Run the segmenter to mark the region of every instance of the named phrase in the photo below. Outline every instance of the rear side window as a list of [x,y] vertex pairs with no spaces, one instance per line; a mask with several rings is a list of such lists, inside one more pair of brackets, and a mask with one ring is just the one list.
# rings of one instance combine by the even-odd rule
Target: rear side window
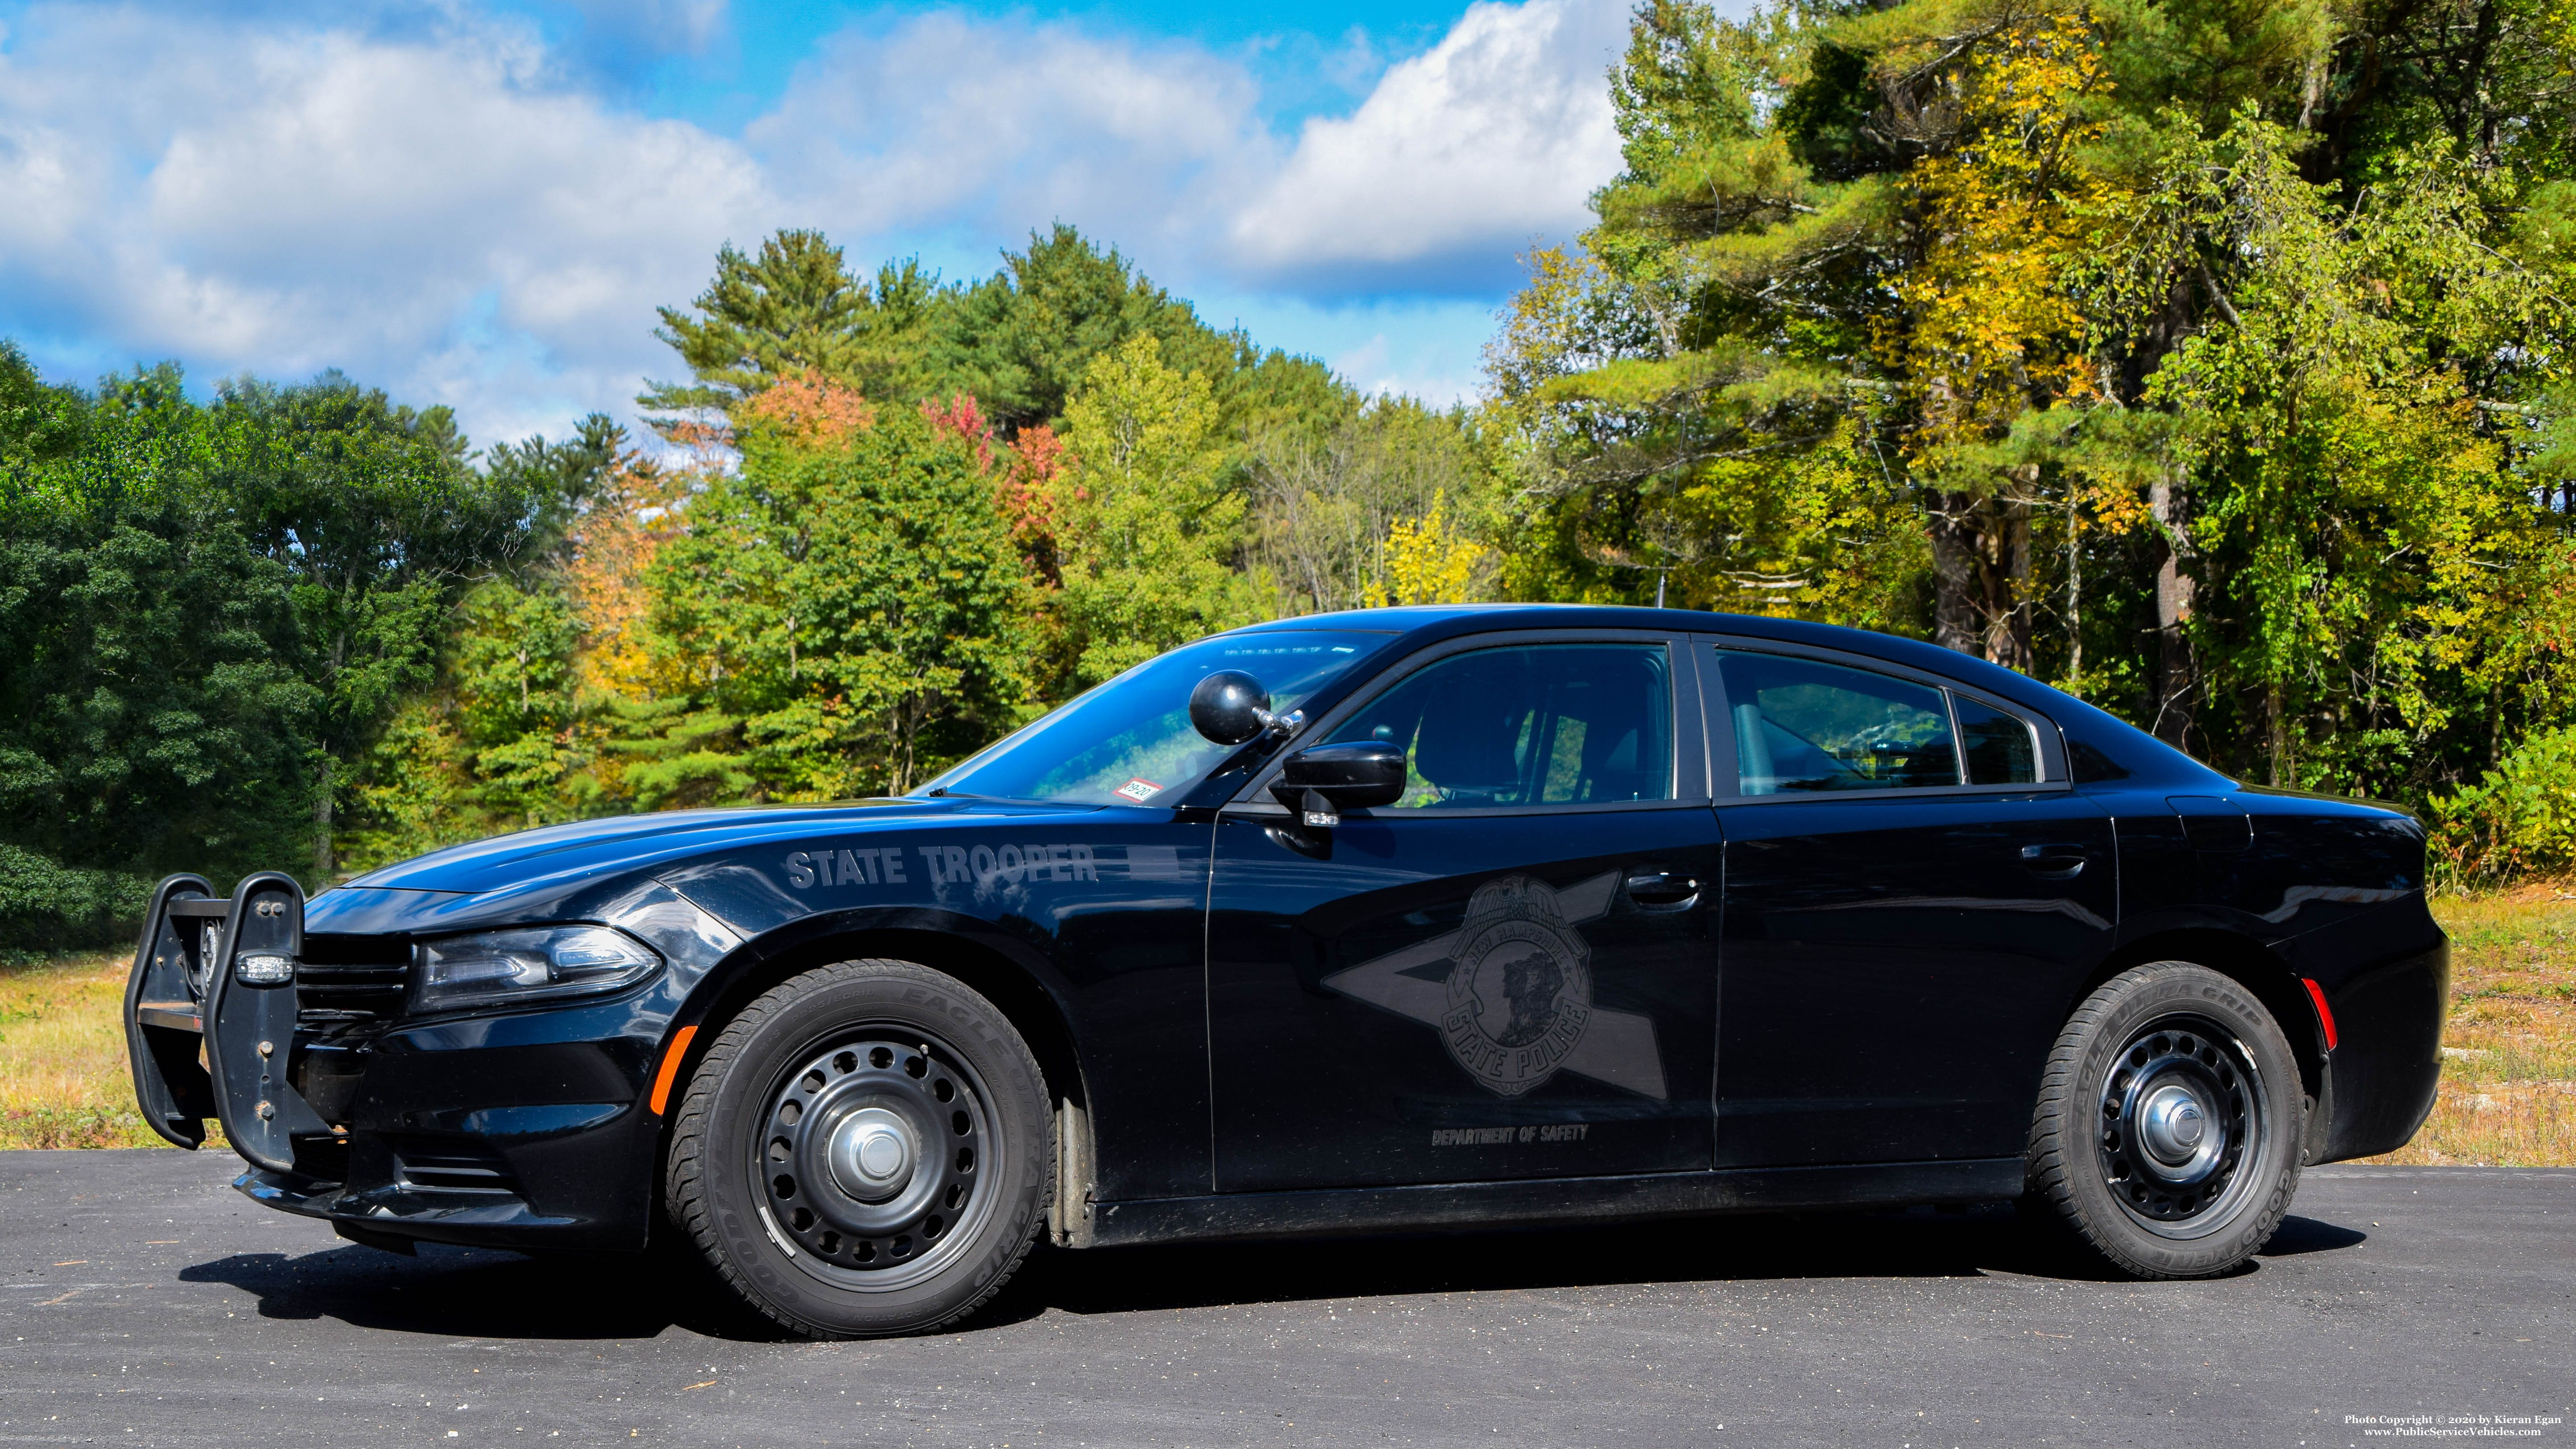
[[1960,784],[1958,756],[1942,691],[1866,671],[1797,658],[1719,650],[1720,672],[1732,713],[1740,795],[1940,787]]
[[1408,789],[1392,809],[1502,808],[1668,800],[1674,795],[1669,659],[1662,645],[1568,644],[1483,649],[1438,660],[1404,678],[1335,727],[1331,742],[1377,740],[1401,744],[1408,754]]
[[1737,753],[1737,792],[1742,796],[2037,783],[2040,777],[2036,739],[2028,722],[1980,701],[1950,691],[1865,670],[1807,659],[1721,649],[1716,654]]

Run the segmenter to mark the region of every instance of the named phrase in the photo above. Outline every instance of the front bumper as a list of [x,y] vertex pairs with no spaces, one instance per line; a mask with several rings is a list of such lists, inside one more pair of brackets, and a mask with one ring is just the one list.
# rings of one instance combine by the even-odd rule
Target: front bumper
[[636,1250],[646,1244],[662,1120],[648,1107],[649,1080],[680,989],[667,974],[619,995],[474,1018],[353,1021],[351,1011],[299,1010],[296,982],[254,988],[232,979],[232,961],[267,923],[290,957],[301,949],[301,898],[288,881],[270,893],[281,903],[262,918],[250,890],[214,901],[198,879],[173,880],[158,894],[127,992],[126,1026],[137,1095],[148,1122],[176,1144],[199,1146],[211,1115],[251,1167],[235,1185],[257,1202],[335,1223],[362,1242],[408,1239],[521,1249]]
[[234,1182],[237,1189],[266,1206],[331,1222],[356,1240],[397,1239],[525,1250],[635,1250],[645,1246],[650,1187],[647,1181],[659,1124],[640,1104],[631,1104],[603,1122],[582,1122],[580,1112],[560,1113],[556,1123],[526,1122],[550,1109],[503,1109],[537,1130],[390,1134],[354,1129],[348,1134],[352,1173],[344,1183],[253,1167]]
[[359,1048],[338,1171],[268,1174],[270,1185],[301,1203],[276,1206],[399,1236],[491,1246],[639,1250],[648,1230],[661,1123],[646,1103],[663,1017],[632,1002],[612,1001],[579,1007],[421,1025],[387,1033]]

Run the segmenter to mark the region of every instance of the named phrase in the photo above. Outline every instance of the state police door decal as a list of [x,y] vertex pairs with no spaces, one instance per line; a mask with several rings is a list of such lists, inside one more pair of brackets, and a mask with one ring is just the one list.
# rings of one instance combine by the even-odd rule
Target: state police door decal
[[1321,985],[1337,993],[1434,1028],[1459,1066],[1487,1089],[1509,1099],[1532,1091],[1562,1069],[1662,1102],[1667,1093],[1653,1021],[1643,1014],[1598,1009],[1593,1005],[1589,945],[1576,928],[1606,915],[1621,878],[1613,871],[1560,890],[1517,874],[1486,882],[1475,891],[1460,929],[1328,976]]

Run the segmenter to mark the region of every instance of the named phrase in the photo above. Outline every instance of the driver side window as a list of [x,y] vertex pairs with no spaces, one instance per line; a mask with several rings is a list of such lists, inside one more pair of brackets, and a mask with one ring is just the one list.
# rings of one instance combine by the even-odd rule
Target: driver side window
[[1412,673],[1335,727],[1328,743],[1376,740],[1401,744],[1407,753],[1407,791],[1389,810],[1503,808],[1667,800],[1674,798],[1670,664],[1661,645],[1603,643],[1489,648],[1441,659]]

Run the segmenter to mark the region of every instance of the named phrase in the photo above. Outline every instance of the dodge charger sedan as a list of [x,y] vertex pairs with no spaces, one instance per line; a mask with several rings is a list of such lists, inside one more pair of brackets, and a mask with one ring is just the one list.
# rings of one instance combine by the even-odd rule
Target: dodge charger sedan
[[1828,626],[1667,610],[1500,606],[1369,611],[1286,620],[1211,637],[1129,670],[901,798],[658,814],[548,827],[439,851],[304,897],[291,877],[169,878],[156,893],[126,998],[132,1068],[145,1117],[174,1143],[200,1145],[211,1117],[249,1164],[238,1189],[363,1244],[690,1252],[780,1325],[816,1337],[928,1331],[990,1299],[1043,1233],[1059,1247],[2015,1199],[2042,1228],[2138,1277],[2203,1278],[2243,1264],[2281,1221],[2303,1165],[2393,1150],[2417,1130],[2434,1095],[2448,944],[2425,908],[2422,827],[2396,808],[2246,785],[2031,679],[1923,644]]

